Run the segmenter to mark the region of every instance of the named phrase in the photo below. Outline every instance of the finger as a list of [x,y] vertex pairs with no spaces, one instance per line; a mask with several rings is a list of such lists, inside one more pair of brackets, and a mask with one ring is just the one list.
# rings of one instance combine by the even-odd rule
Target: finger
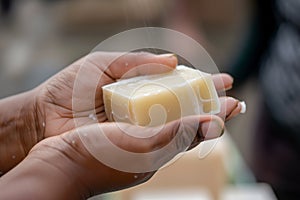
[[127,78],[140,75],[145,75],[163,73],[170,71],[177,66],[177,57],[173,54],[165,54],[157,55],[150,53],[146,52],[130,53],[115,53],[101,52],[97,52],[88,56],[87,60],[94,63],[96,65],[109,76],[114,79]]
[[226,117],[226,121],[227,121],[233,118],[239,114],[242,113],[244,113],[243,109],[244,109],[242,104],[244,103],[242,102],[238,102],[238,103],[234,109],[230,112],[229,111]]
[[230,97],[221,97],[220,100],[221,106],[221,110],[219,114],[218,112],[218,116],[227,121],[233,118],[239,114],[241,113],[242,109],[242,102],[234,98]]
[[217,91],[224,90],[228,90],[232,88],[233,80],[232,76],[229,76],[231,75],[224,73],[220,73],[222,74],[214,74],[212,77]]
[[222,135],[224,127],[224,123],[219,117],[211,115],[202,115],[200,116],[189,116],[166,124],[165,129],[154,138],[152,142],[155,147],[154,149],[161,148],[167,145],[171,142],[175,142],[173,143],[176,144],[175,148],[179,151],[185,150],[188,147],[193,147],[197,145],[202,141],[214,139]]
[[84,144],[85,149],[102,163],[120,171],[124,171],[134,173],[141,173],[155,171],[157,170],[179,153],[184,151],[198,144],[202,141],[217,138],[222,134],[224,127],[224,123],[219,117],[210,115],[202,116],[190,116],[174,121],[170,122],[163,126],[157,127],[145,127],[137,126],[125,123],[106,123],[98,124],[82,127],[77,130],[80,140],[76,139],[70,134],[64,134],[60,136],[66,139],[70,145],[77,145]]
[[[219,117],[210,115],[202,115],[200,116],[190,116],[174,121],[168,123],[162,126],[154,127],[144,127],[132,125],[125,123],[110,123],[102,124],[101,127],[102,130],[113,144],[127,151],[138,153],[145,153],[153,151],[162,148],[170,143],[174,138],[177,150],[183,151],[185,149],[190,146],[195,137],[199,138],[199,142],[216,138],[220,136],[224,127],[224,123]],[[90,141],[96,141],[95,139]]]

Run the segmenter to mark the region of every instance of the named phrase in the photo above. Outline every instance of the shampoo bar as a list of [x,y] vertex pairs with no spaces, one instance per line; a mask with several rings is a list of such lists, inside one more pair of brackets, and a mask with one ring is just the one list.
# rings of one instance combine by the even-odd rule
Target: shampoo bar
[[181,65],[174,70],[170,72],[162,74],[154,75],[141,76],[128,79],[123,79],[109,85],[103,87],[103,94],[105,109],[109,121],[126,122],[142,126],[154,126],[161,125],[170,121],[178,119],[184,116],[202,114],[217,114],[220,110],[220,104],[216,90],[210,74],[186,67]]

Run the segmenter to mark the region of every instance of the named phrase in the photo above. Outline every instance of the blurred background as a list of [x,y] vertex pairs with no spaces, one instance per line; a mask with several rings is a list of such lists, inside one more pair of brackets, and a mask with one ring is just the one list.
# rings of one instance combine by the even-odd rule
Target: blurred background
[[[277,123],[278,119],[273,120],[272,106],[277,106],[276,102],[269,106],[265,106],[265,99],[271,97],[264,94],[267,87],[261,81],[264,77],[261,68],[268,60],[268,53],[279,32],[283,29],[280,25],[285,15],[276,8],[277,4],[295,14],[294,18],[298,19],[295,9],[299,7],[299,0],[287,0],[285,4],[280,1],[232,0],[220,1],[210,0],[73,0],[0,0],[0,97],[3,98],[33,88],[51,76],[77,59],[87,54],[98,44],[105,39],[122,31],[137,27],[156,26],[170,28],[185,33],[203,45],[214,60],[221,71],[231,73],[235,79],[234,90],[229,94],[247,102],[247,113],[229,122],[225,134],[217,144],[215,149],[207,157],[200,159],[198,155],[199,148],[185,155],[169,167],[163,169],[148,183],[125,191],[94,197],[94,199],[134,199],[138,200],[155,199],[286,199],[299,199],[299,195],[295,191],[299,190],[299,172],[295,172],[299,166],[299,157],[297,144],[285,143],[282,151],[278,143],[274,148],[268,137],[258,135],[263,130],[273,134],[273,130],[267,129],[265,123]],[[294,165],[288,169],[292,174],[283,174],[281,168],[277,166],[281,158],[290,157],[284,161],[287,166]],[[299,59],[299,46],[295,46],[287,54]],[[293,90],[288,94],[298,102],[299,98]],[[278,48],[284,51],[290,49],[290,44],[284,47],[285,42],[282,47]],[[294,80],[294,85],[300,83],[298,75]],[[287,130],[283,124],[278,130]],[[286,16],[286,19],[293,21],[293,17]],[[299,65],[292,62],[293,66],[299,69]],[[293,108],[300,109],[296,103]],[[292,36],[286,35],[287,40]],[[276,152],[281,155],[278,159]]]

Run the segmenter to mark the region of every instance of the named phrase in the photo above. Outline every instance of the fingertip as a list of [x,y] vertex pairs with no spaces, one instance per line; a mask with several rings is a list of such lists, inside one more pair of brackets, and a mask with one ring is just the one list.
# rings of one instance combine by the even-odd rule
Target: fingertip
[[148,75],[164,73],[169,72],[176,68],[178,62],[175,54],[162,54],[158,55],[147,52],[135,52],[133,53],[128,53],[123,55],[110,65],[110,75],[115,78],[119,79],[120,78],[128,78],[141,75]]
[[224,81],[228,82],[229,84],[229,82],[232,83],[234,82],[234,80],[233,76],[229,75],[231,74],[225,73],[221,73],[221,76],[223,76]]
[[139,75],[149,75],[165,73],[169,72],[175,69],[177,65],[178,61],[177,60],[177,56],[174,54],[158,54],[160,55],[144,52],[135,55],[138,56],[139,64],[132,68],[131,71],[132,73],[127,74],[127,78],[129,74],[129,77]]
[[169,54],[164,54],[156,55],[160,60],[161,58],[162,63],[168,66],[173,69],[175,69],[178,64],[178,60],[177,55],[172,53],[167,53]]
[[212,78],[213,78],[214,83],[217,90],[227,90],[231,89],[233,84],[234,80],[232,76],[226,73],[222,73],[218,74],[214,74]]
[[226,117],[226,121],[230,120],[231,119],[240,114],[244,114],[246,111],[246,103],[243,101],[238,101],[237,99],[237,103],[235,109]]
[[220,74],[223,76],[224,86],[225,84],[225,90],[230,90],[232,87],[234,82],[234,78],[229,74],[225,73]]
[[211,117],[210,115],[210,120],[203,122],[202,122],[200,130],[202,135],[204,139],[204,140],[208,140],[217,138],[221,136],[223,134],[224,130],[224,122],[220,117],[212,115]]

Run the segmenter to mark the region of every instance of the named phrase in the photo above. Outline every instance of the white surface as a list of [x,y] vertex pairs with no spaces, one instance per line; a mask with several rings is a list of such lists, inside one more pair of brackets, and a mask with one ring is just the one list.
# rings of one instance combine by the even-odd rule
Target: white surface
[[198,190],[194,189],[196,190],[181,190],[157,191],[152,191],[137,193],[133,196],[132,200],[164,200],[168,199],[175,200],[210,200],[212,199],[208,193],[207,191],[199,189]]
[[260,183],[262,184],[249,184],[234,186],[230,186],[225,189],[221,196],[220,200],[277,200],[270,186],[266,184]]
[[[261,183],[257,184],[243,184],[235,186],[227,186],[224,190],[220,195],[220,200],[277,200],[271,188],[268,184]],[[189,190],[180,190],[176,189],[172,190],[154,190],[144,191],[138,192],[133,195],[131,200],[164,200],[168,199],[177,200],[214,200],[205,189],[196,188]]]

